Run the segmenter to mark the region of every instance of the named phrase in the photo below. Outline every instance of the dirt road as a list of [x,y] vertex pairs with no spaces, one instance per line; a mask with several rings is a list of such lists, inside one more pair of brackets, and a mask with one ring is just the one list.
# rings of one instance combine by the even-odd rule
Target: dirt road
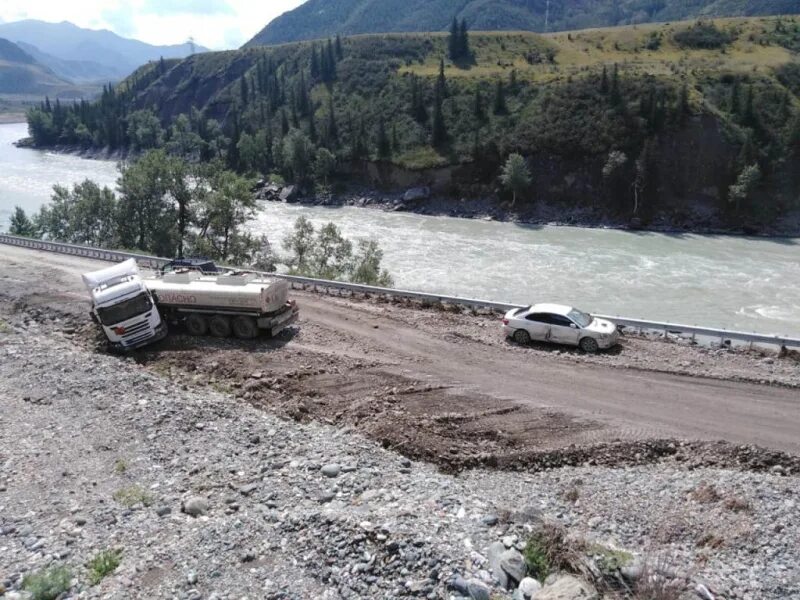
[[[632,354],[649,353],[658,358],[665,343],[627,339],[617,354],[586,361],[576,352],[553,349],[521,348],[502,340],[495,320],[458,314],[438,313],[297,292],[302,314],[298,330],[278,339],[246,343],[171,335],[165,342],[137,355],[137,361],[189,384],[222,387],[245,400],[300,419],[318,419],[352,426],[404,452],[456,467],[482,463],[509,466],[537,462],[543,465],[591,462],[641,462],[665,454],[690,459],[739,463],[756,462],[756,468],[765,468],[779,460],[773,455],[753,457],[749,450],[704,443],[681,446],[667,440],[717,441],[751,444],[800,456],[800,392],[797,388],[697,377],[626,368]],[[40,321],[55,310],[69,321],[85,324],[86,302],[79,275],[99,264],[88,260],[0,246],[0,314],[11,322]],[[670,346],[669,356],[697,362],[699,371],[711,374],[764,369],[761,358],[713,356]],[[800,365],[791,360],[778,366],[787,374],[797,373]],[[670,370],[666,360],[650,365],[657,370]]]

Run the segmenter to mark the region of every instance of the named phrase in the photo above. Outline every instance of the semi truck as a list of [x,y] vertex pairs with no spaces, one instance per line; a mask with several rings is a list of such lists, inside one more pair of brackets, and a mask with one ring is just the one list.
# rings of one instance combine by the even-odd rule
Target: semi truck
[[113,267],[83,275],[92,299],[92,317],[100,325],[113,348],[127,350],[153,343],[166,335],[167,324],[181,326],[191,335],[234,336],[241,339],[252,339],[264,332],[273,337],[297,320],[299,313],[296,303],[288,299],[289,285],[286,281],[249,272],[230,271],[213,274],[187,269],[179,269],[156,276],[143,278],[139,273],[134,258]]

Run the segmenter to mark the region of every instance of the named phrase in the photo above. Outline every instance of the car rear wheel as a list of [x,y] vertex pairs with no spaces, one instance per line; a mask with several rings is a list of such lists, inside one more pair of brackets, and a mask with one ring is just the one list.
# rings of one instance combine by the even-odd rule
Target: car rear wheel
[[594,338],[590,337],[585,337],[580,340],[579,346],[584,352],[591,353],[596,353],[599,349],[598,342]]
[[231,323],[229,318],[217,315],[212,318],[209,324],[209,329],[212,336],[220,338],[230,337],[231,333]]
[[185,325],[186,329],[189,334],[195,336],[202,336],[206,334],[208,329],[208,323],[205,317],[199,314],[191,314],[186,318]]
[[530,343],[531,339],[530,335],[525,329],[519,329],[514,332],[513,337],[514,341],[522,345],[526,345]]
[[256,321],[252,317],[244,316],[238,316],[233,321],[232,325],[234,334],[237,338],[244,339],[252,339],[256,337],[258,333],[258,329]]

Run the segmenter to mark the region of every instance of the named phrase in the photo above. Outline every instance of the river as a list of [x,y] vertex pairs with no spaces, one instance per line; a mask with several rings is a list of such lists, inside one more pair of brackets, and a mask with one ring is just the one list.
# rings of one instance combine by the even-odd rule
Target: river
[[[265,233],[277,247],[297,217],[304,215],[317,224],[333,220],[348,236],[378,239],[385,253],[385,265],[394,276],[396,287],[517,303],[546,301],[570,303],[594,312],[715,327],[800,336],[800,239],[771,239],[687,234],[683,235],[564,227],[536,226],[409,214],[354,207],[328,208],[266,203],[251,227],[254,232]],[[17,203],[30,212],[49,200],[53,183],[69,184],[88,178],[113,187],[117,174],[114,163],[13,147],[10,143],[26,134],[25,125],[0,125],[0,229],[5,229],[10,212]]]

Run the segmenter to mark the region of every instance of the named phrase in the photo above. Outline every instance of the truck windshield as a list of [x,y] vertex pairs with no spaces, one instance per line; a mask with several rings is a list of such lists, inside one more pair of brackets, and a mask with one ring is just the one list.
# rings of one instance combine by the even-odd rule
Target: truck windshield
[[130,319],[146,312],[152,307],[152,303],[149,297],[145,292],[141,294],[117,304],[96,309],[102,325],[111,326]]

